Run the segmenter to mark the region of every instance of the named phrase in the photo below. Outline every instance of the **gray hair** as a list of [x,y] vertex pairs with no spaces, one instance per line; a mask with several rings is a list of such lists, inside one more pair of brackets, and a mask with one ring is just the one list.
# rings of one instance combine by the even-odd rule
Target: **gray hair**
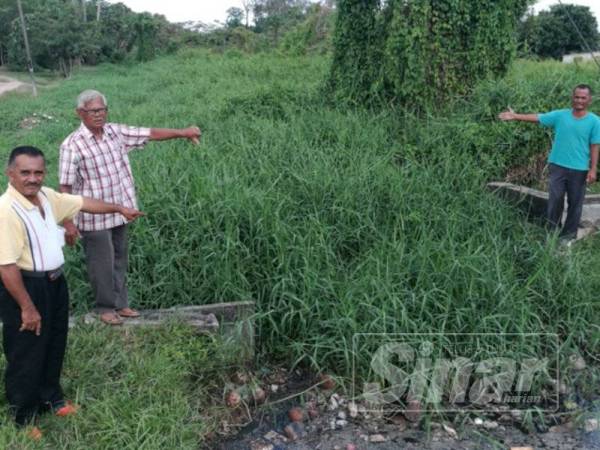
[[86,90],[81,92],[77,98],[77,109],[82,109],[85,105],[87,103],[95,99],[100,98],[103,102],[105,106],[108,106],[106,98],[103,94],[98,91],[94,90]]

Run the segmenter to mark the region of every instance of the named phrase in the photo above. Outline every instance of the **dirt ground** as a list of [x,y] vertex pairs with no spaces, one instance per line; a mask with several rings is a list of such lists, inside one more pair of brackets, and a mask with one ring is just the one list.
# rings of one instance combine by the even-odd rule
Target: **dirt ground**
[[30,88],[28,85],[12,78],[0,74],[0,96],[6,93],[11,92],[17,90],[29,90]]
[[[561,410],[545,416],[535,416],[531,421],[521,420],[524,414],[501,405],[495,413],[456,413],[436,417],[418,413],[400,412],[383,414],[371,411],[343,396],[338,389],[324,389],[315,378],[300,374],[279,373],[258,382],[250,380],[249,385],[260,386],[267,398],[257,404],[252,398],[253,394],[242,395],[240,406],[232,408],[232,416],[223,424],[223,431],[220,437],[201,447],[220,450],[460,450],[516,449],[589,450],[600,449],[600,398],[583,400],[570,411]],[[294,421],[294,415],[299,413],[301,420]],[[232,383],[228,390],[236,386]]]

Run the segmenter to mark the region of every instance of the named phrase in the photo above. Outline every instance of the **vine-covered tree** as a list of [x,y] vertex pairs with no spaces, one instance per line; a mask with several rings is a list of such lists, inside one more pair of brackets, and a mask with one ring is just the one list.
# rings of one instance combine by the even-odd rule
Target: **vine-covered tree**
[[334,39],[334,55],[328,83],[337,99],[361,103],[377,99],[415,105],[443,98],[452,93],[463,93],[481,77],[504,74],[515,53],[517,23],[532,0],[390,0],[383,2],[376,0],[339,0],[337,21]]
[[600,39],[597,21],[589,7],[569,4],[558,4],[550,7],[549,11],[542,11],[537,15],[528,15],[522,22],[519,28],[519,43],[530,52],[539,56],[559,59],[565,54],[599,49]]

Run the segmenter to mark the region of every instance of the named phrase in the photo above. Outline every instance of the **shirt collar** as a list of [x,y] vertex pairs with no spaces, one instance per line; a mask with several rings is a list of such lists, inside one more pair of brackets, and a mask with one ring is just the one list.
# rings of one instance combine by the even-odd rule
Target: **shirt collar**
[[[25,197],[14,188],[9,182],[8,184],[7,193],[14,199],[19,202],[22,207],[28,210],[36,209],[37,207],[33,204]],[[39,192],[38,195],[39,197]]]
[[[81,122],[79,129],[79,133],[85,137],[87,139],[96,139],[93,133],[85,126],[83,122]],[[103,138],[105,137],[104,136],[108,136],[112,137],[113,133],[112,133],[108,123],[107,123],[103,126]]]

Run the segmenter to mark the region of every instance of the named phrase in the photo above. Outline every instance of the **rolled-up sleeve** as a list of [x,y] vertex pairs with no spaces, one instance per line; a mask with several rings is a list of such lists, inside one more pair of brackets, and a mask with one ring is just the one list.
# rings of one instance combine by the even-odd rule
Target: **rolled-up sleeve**
[[128,152],[132,150],[137,148],[141,148],[149,141],[151,132],[151,128],[138,127],[134,127],[126,125],[119,124],[117,125],[118,131],[122,139],[123,144],[125,152]]

